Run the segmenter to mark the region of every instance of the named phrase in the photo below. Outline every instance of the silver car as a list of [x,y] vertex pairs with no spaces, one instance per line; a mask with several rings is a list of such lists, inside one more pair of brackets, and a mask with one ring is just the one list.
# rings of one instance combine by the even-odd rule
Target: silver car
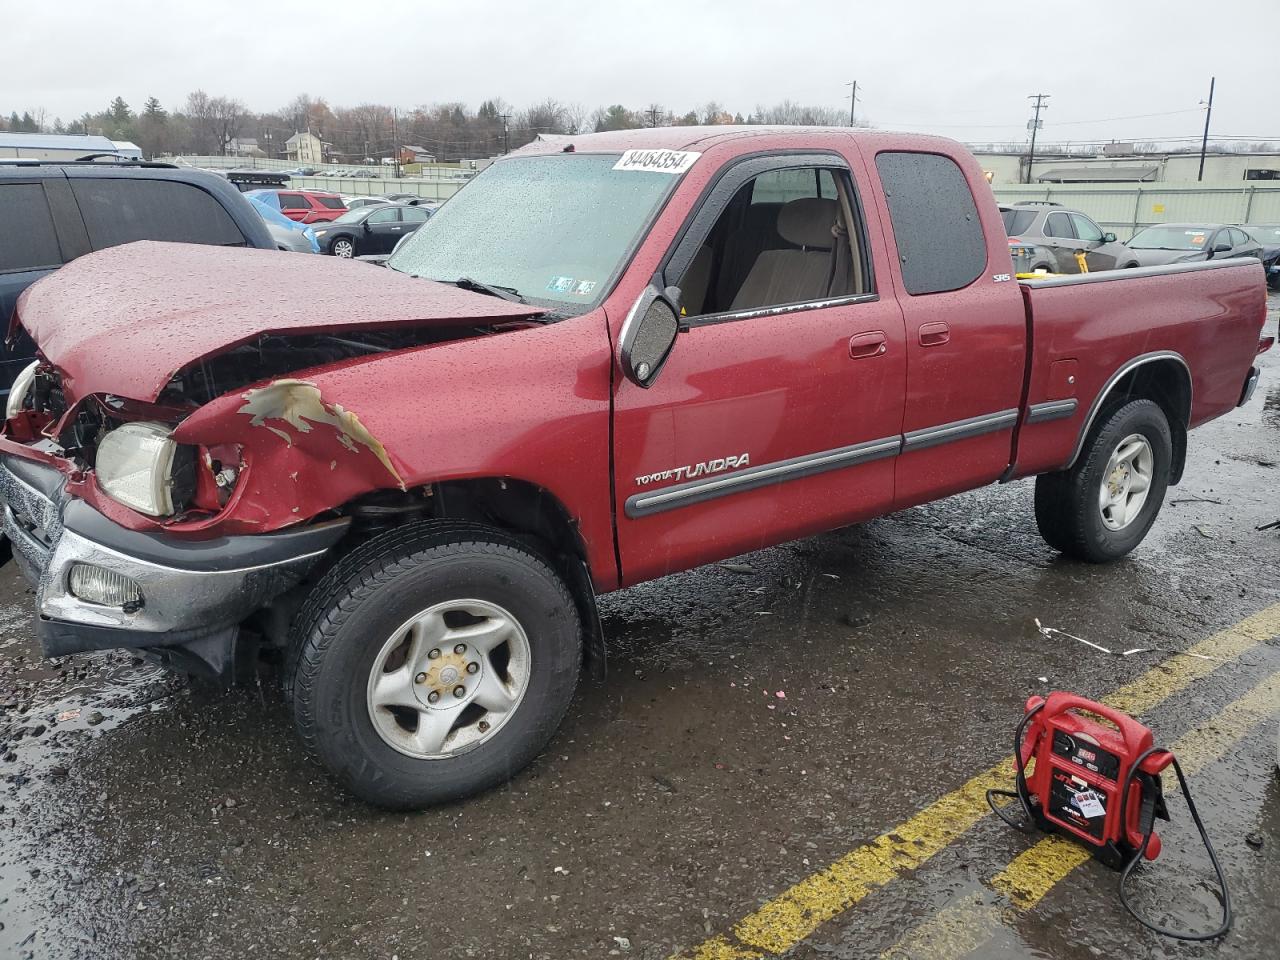
[[1088,272],[1137,267],[1140,258],[1125,244],[1117,241],[1115,234],[1104,230],[1088,216],[1049,201],[1028,201],[1008,206],[1003,214],[1007,236],[1043,253],[1044,261],[1031,263],[1031,270],[1044,269],[1054,273],[1072,274],[1081,272],[1076,254],[1083,253]]
[[316,253],[316,247],[311,230],[308,226],[301,230],[288,228],[271,221],[266,221],[266,225],[278,249],[286,252],[307,253]]

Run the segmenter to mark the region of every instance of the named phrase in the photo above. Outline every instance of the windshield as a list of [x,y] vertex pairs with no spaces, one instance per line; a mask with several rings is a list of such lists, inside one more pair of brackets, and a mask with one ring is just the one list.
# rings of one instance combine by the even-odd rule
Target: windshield
[[1007,237],[1018,237],[1028,230],[1034,221],[1039,211],[1009,208],[1004,208],[1001,212]]
[[445,204],[393,254],[387,265],[392,269],[434,280],[453,282],[463,278],[513,290],[532,303],[587,308],[599,302],[630,249],[677,178],[670,173],[614,169],[618,155],[560,154],[507,159],[494,163]]
[[1268,245],[1280,245],[1280,225],[1247,225],[1242,228],[1256,241]]
[[1130,247],[1141,249],[1157,249],[1195,251],[1204,249],[1213,228],[1207,228],[1176,226],[1153,226],[1140,231],[1127,243]]

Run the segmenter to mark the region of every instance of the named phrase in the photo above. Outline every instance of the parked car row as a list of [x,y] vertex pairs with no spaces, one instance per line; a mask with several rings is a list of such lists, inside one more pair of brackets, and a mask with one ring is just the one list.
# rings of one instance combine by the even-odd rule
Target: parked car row
[[1039,272],[1069,274],[1082,272],[1081,259],[1086,272],[1253,256],[1263,262],[1270,284],[1280,283],[1280,226],[1201,223],[1156,224],[1139,229],[1128,242],[1119,242],[1114,233],[1103,230],[1090,216],[1050,201],[1027,201],[999,207],[1017,272]]

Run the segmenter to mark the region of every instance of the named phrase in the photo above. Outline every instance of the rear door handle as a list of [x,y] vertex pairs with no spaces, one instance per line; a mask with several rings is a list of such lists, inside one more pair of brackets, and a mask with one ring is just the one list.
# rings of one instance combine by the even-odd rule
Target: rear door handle
[[948,343],[950,339],[949,325],[945,322],[932,322],[921,325],[918,331],[918,342],[923,347],[937,346]]
[[851,359],[858,359],[879,356],[887,352],[887,336],[884,331],[870,331],[854,335],[849,342],[849,355]]

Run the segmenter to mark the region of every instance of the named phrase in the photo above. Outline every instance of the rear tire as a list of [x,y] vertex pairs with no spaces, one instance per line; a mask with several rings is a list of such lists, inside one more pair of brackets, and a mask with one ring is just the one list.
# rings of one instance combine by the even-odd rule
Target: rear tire
[[1151,400],[1142,399],[1106,407],[1095,423],[1073,468],[1037,477],[1034,510],[1041,535],[1049,545],[1072,558],[1092,563],[1111,562],[1128,554],[1141,543],[1159,513],[1168,485],[1172,461],[1172,438],[1168,421],[1161,407]]
[[494,528],[456,521],[410,524],[370,541],[340,561],[315,587],[296,618],[287,677],[296,725],[309,752],[353,793],[376,806],[411,810],[463,798],[508,780],[534,758],[553,736],[572,698],[582,660],[582,630],[573,597],[550,565],[523,543]]

